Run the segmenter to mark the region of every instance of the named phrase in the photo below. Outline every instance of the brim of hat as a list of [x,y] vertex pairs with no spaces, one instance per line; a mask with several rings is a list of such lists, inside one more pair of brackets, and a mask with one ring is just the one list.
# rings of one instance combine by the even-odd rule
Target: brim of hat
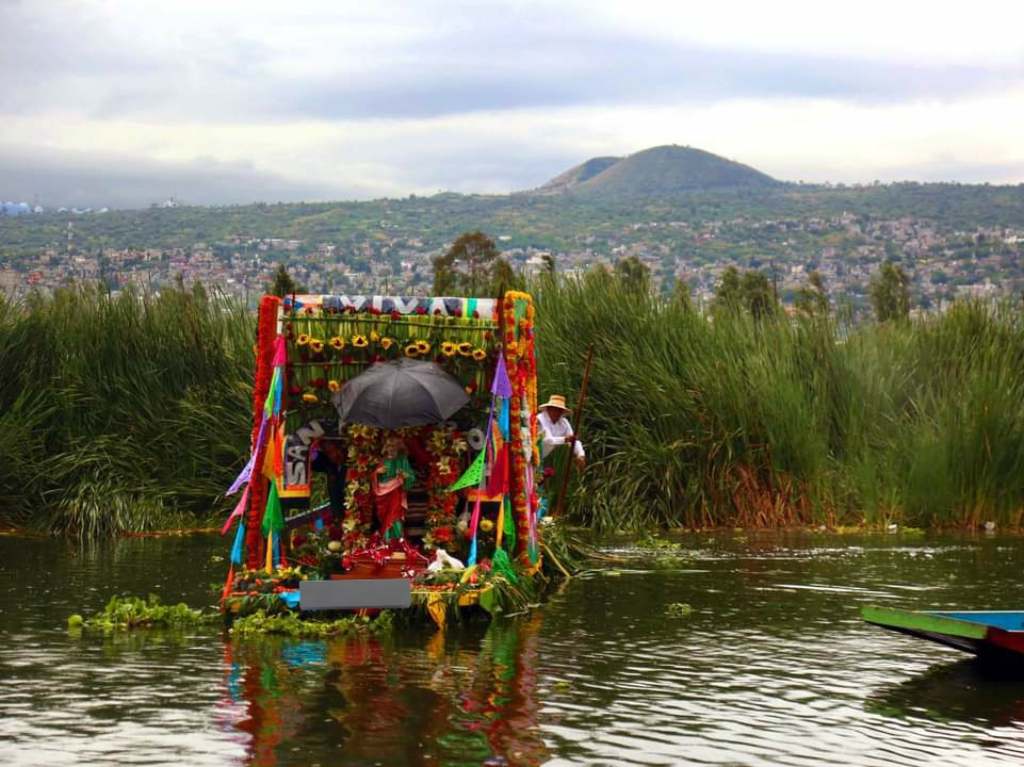
[[540,405],[538,409],[546,409],[544,408],[557,409],[566,412],[570,411],[568,407],[561,406],[550,403],[545,403]]

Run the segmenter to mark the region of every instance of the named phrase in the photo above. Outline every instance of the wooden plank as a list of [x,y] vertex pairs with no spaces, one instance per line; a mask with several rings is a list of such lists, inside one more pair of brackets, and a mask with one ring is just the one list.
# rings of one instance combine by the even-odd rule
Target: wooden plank
[[300,602],[299,607],[301,611],[373,609],[403,609],[411,606],[411,582],[404,578],[377,578],[371,579],[319,580],[304,581],[300,582]]
[[862,618],[866,621],[887,628],[923,632],[979,640],[985,639],[988,629],[985,625],[955,619],[934,613],[866,606],[861,609]]

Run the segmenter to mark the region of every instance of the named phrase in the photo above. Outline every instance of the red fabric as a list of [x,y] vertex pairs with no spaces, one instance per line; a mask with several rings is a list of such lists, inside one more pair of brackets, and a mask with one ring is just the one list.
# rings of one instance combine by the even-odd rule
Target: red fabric
[[375,472],[372,481],[377,515],[382,536],[394,523],[403,519],[407,506],[407,498],[404,488],[404,478],[400,476],[384,482],[379,482]]
[[[256,354],[256,367],[253,390],[253,427],[251,444],[255,444],[263,416],[263,408],[268,392],[273,369],[273,360],[277,330],[277,317],[280,300],[277,296],[264,296],[261,300],[259,309]],[[266,446],[269,441],[268,433],[257,456],[250,483],[250,501],[246,519],[246,564],[251,569],[257,569],[261,567],[265,558],[263,537],[260,529],[267,498],[268,484],[262,472]]]

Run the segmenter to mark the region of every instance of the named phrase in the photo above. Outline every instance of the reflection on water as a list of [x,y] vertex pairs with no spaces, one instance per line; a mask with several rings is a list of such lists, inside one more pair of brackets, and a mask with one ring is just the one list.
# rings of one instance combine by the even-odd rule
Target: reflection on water
[[[626,567],[573,580],[530,617],[448,631],[398,631],[391,637],[317,642],[274,639],[231,643],[214,627],[188,632],[71,639],[63,627],[68,613],[99,608],[111,593],[157,594],[196,605],[212,602],[209,587],[223,578],[224,542],[216,537],[137,540],[83,550],[57,541],[0,540],[0,764],[380,765],[697,764],[788,765],[1006,765],[1024,762],[1024,682],[988,679],[952,651],[880,631],[858,621],[858,608],[868,602],[923,608],[986,607],[1003,610],[1024,604],[1019,582],[1024,542],[1014,539],[913,539],[767,535],[744,538],[730,533],[686,539],[686,556],[636,556]],[[666,609],[679,601],[693,606],[690,614],[673,618]]]
[[248,762],[259,767],[324,760],[347,765],[400,764],[541,764],[548,757],[539,729],[535,671],[540,614],[521,622],[491,625],[482,637],[462,636],[455,642],[440,634],[384,639],[369,637],[330,641],[268,641],[240,644],[225,643],[225,697],[219,718],[223,726],[232,726],[249,735]]

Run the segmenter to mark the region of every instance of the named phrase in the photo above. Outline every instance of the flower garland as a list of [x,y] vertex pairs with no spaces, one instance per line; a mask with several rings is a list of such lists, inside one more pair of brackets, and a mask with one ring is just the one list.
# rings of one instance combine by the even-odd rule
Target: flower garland
[[426,451],[432,457],[426,483],[427,495],[426,534],[423,541],[427,550],[439,548],[451,551],[457,543],[455,532],[455,513],[459,497],[447,489],[457,480],[462,470],[461,456],[468,450],[468,444],[459,431],[452,426],[440,426],[426,429]]
[[354,424],[347,426],[348,454],[346,480],[345,510],[342,524],[344,532],[343,539],[344,551],[352,551],[362,549],[368,545],[374,510],[371,482],[372,474],[378,463],[381,450],[380,430],[365,425]]
[[293,349],[292,362],[287,372],[288,410],[328,405],[333,393],[372,363],[403,358],[433,360],[467,384],[467,392],[472,396],[484,388],[484,379],[500,343],[493,332],[493,318],[460,315],[444,316],[423,312],[407,315],[370,310],[358,312],[351,308],[339,309],[317,305],[309,305],[285,314],[283,331]]
[[509,290],[503,301],[504,350],[507,370],[513,389],[513,396],[510,402],[511,446],[513,465],[511,488],[513,512],[516,524],[520,558],[525,565],[534,566],[540,560],[536,544],[536,525],[535,514],[538,501],[535,488],[528,479],[539,464],[539,452],[537,446],[537,428],[535,415],[537,406],[536,364],[534,338],[534,309],[531,295]]

